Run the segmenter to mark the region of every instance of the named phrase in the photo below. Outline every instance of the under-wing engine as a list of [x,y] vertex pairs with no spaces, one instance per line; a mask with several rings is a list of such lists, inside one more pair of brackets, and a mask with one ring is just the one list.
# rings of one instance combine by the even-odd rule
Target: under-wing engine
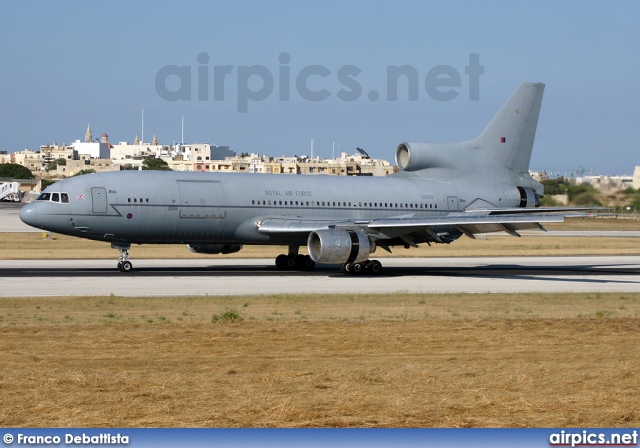
[[238,252],[242,249],[243,245],[217,244],[187,244],[190,251],[195,253],[210,254],[229,254]]
[[376,246],[365,233],[359,230],[329,229],[323,229],[311,232],[308,238],[308,249],[310,257],[316,262],[332,264],[348,264],[361,263],[366,261],[371,253],[375,252]]

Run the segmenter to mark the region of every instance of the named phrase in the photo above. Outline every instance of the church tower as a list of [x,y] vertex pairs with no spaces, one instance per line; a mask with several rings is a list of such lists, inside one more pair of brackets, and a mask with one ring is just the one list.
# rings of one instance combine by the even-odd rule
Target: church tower
[[93,141],[92,134],[90,128],[90,124],[88,124],[87,130],[85,134],[85,142],[89,143]]

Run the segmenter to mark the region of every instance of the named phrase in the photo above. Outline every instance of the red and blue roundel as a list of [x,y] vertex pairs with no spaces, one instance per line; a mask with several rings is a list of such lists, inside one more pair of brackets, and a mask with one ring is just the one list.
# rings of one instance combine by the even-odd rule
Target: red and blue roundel
[[127,219],[131,219],[133,217],[132,213],[128,213],[127,215]]

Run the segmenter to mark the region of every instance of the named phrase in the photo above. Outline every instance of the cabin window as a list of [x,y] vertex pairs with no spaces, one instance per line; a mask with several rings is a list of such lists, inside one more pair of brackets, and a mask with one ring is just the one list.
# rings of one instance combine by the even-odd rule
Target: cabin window
[[131,198],[129,198],[126,200],[130,203],[131,202]]
[[64,203],[69,203],[69,197],[67,193],[61,193],[61,202]]
[[253,200],[251,202],[253,206],[255,204],[255,200]]
[[59,193],[52,193],[51,197],[51,201],[56,202],[60,202]]

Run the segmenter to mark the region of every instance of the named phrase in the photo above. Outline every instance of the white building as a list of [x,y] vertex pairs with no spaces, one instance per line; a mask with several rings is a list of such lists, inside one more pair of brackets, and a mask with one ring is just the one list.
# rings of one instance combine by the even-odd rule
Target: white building
[[635,190],[640,189],[640,166],[636,166],[634,170],[634,172],[632,180],[632,186]]
[[73,150],[77,152],[79,158],[91,158],[110,159],[110,150],[109,145],[101,142],[81,142],[80,140],[76,140],[76,141],[72,143]]

